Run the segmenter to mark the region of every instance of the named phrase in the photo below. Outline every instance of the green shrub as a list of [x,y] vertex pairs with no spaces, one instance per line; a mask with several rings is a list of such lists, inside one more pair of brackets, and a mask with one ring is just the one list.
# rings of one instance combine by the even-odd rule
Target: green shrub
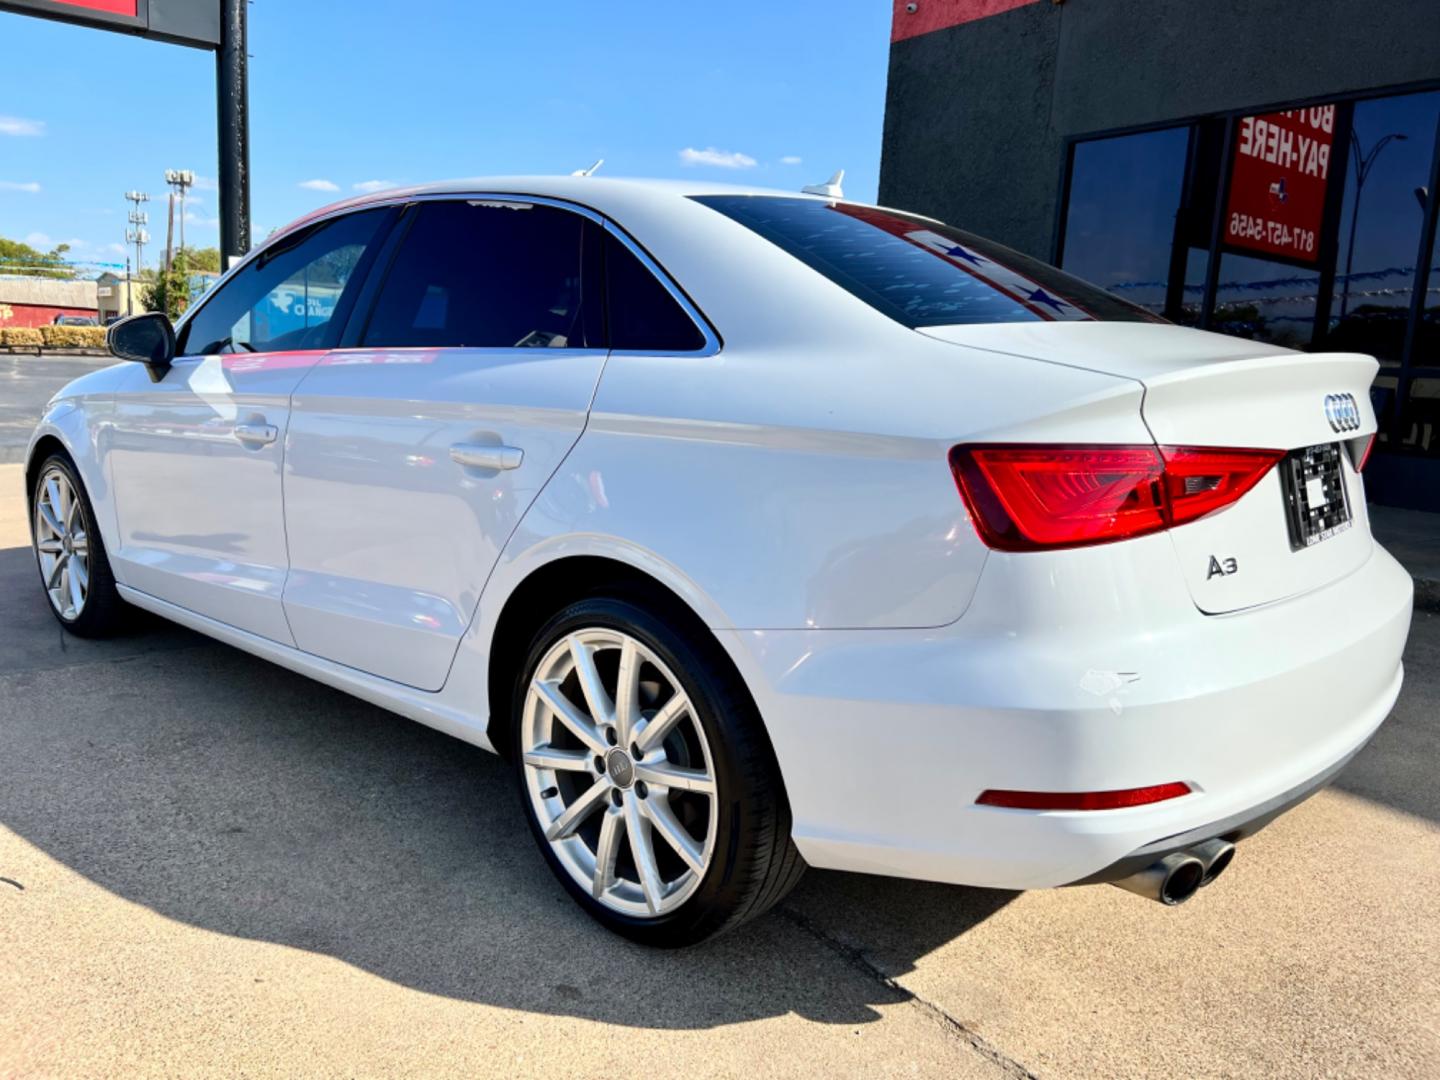
[[24,347],[40,347],[43,343],[43,337],[40,328],[22,327],[12,327],[10,328],[0,328],[0,345]]

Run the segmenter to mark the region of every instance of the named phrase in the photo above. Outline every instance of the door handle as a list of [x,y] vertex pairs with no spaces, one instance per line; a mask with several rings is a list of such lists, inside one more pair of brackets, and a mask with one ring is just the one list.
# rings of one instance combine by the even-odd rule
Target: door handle
[[523,460],[523,450],[516,447],[470,443],[458,443],[450,446],[450,455],[453,461],[463,466],[476,468],[498,470],[511,470],[519,467]]
[[244,443],[256,446],[267,445],[274,442],[278,436],[278,430],[276,426],[263,423],[240,423],[233,426],[233,433],[236,439]]

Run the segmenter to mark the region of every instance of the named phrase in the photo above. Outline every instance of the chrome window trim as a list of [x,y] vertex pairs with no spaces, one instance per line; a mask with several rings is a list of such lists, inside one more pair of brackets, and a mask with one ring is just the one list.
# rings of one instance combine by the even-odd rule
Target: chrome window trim
[[[700,331],[704,340],[703,346],[693,350],[633,350],[609,349],[609,353],[630,356],[710,357],[720,353],[722,343],[711,323],[671,277],[622,227],[588,206],[553,197],[513,192],[456,190],[447,192],[427,192],[420,194],[395,194],[356,204],[338,206],[318,214],[268,238],[222,274],[201,300],[186,311],[175,328],[177,339],[188,323],[232,277],[273,245],[299,229],[306,229],[349,214],[375,209],[432,201],[479,200],[501,203],[526,203],[551,207],[580,214],[620,241],[654,275]],[[534,348],[517,346],[488,348],[519,352],[532,352]],[[356,352],[359,346],[328,351]],[[370,346],[368,352],[380,347]]]

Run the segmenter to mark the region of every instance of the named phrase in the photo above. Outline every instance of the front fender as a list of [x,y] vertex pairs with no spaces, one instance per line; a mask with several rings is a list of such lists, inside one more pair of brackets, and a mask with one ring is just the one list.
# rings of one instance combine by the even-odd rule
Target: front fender
[[29,477],[57,443],[72,460],[92,506],[98,528],[107,550],[116,550],[119,539],[118,521],[106,456],[108,446],[109,418],[113,411],[112,401],[108,397],[100,400],[61,398],[52,401],[31,435],[25,454],[27,508],[31,494]]

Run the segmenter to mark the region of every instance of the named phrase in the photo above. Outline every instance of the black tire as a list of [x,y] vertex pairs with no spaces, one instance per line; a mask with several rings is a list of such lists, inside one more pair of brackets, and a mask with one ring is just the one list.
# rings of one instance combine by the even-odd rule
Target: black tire
[[[67,631],[84,638],[106,638],[121,632],[125,627],[130,609],[118,594],[101,533],[96,526],[95,514],[84,485],[71,460],[63,453],[54,453],[47,458],[36,471],[29,504],[32,545],[47,607]],[[76,617],[68,618],[51,602],[36,542],[35,509],[41,497],[41,487],[54,470],[61,472],[78,498],[78,511],[83,521],[83,530],[88,543],[89,582],[83,606]]]
[[[514,768],[522,806],[541,852],[558,880],[582,908],[605,927],[638,943],[667,949],[693,945],[758,916],[780,901],[799,880],[806,866],[791,840],[791,816],[774,752],[751,697],[721,647],[693,615],[654,593],[630,590],[612,595],[596,595],[571,604],[549,619],[535,635],[511,697]],[[713,804],[717,828],[712,858],[696,890],[676,909],[654,916],[634,916],[608,908],[578,884],[556,856],[531,801],[521,752],[526,694],[537,667],[552,648],[569,633],[588,628],[614,629],[634,638],[655,654],[679,680],[706,732],[718,789]]]

